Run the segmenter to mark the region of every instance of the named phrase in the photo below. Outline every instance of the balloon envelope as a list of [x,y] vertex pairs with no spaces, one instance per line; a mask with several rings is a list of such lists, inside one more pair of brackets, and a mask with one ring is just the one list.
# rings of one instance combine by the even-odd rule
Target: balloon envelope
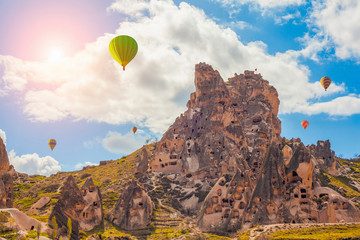
[[119,64],[123,66],[123,70],[125,70],[125,67],[135,56],[137,54],[138,48],[137,42],[132,37],[125,35],[121,35],[112,39],[109,45],[109,50],[111,55]]
[[305,120],[301,122],[302,127],[305,129],[308,127],[309,123],[309,122]]
[[331,79],[329,77],[325,76],[321,78],[320,82],[323,87],[325,90],[325,92],[331,83]]
[[49,141],[48,139],[48,144],[51,150],[53,150],[56,145],[56,140],[54,139],[50,139]]
[[135,134],[137,130],[137,128],[136,127],[132,127],[132,132]]

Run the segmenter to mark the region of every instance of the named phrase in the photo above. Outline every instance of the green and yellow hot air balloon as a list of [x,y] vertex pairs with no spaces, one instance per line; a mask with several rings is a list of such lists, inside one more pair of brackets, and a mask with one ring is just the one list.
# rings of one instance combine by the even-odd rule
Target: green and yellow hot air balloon
[[137,54],[138,48],[137,42],[132,37],[125,35],[121,35],[112,39],[109,45],[109,50],[111,55],[119,64],[123,66],[123,70],[125,70],[125,67],[135,56]]
[[320,82],[323,87],[325,90],[325,92],[331,83],[331,79],[329,77],[325,76],[321,78]]
[[56,140],[54,139],[49,139],[48,142],[48,144],[51,150],[53,150],[56,145]]

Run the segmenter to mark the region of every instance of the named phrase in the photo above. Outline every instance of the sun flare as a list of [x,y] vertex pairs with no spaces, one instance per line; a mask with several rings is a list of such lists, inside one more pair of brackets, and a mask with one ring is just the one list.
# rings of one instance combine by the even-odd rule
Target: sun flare
[[54,61],[60,60],[63,56],[63,51],[59,48],[54,48],[50,51],[49,60]]

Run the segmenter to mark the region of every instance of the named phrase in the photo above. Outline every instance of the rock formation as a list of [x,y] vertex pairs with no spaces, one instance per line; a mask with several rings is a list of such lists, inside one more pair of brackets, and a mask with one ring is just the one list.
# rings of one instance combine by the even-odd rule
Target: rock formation
[[103,215],[102,203],[101,199],[101,195],[99,187],[94,185],[92,178],[88,178],[82,187],[81,190],[85,203],[85,207],[82,213],[82,219],[80,222],[80,229],[86,231],[88,231],[92,229],[101,223]]
[[144,187],[140,183],[135,180],[130,180],[127,184],[124,189],[122,194],[119,199],[115,207],[108,217],[111,222],[123,229],[128,230],[133,230],[145,228],[150,222],[152,212],[153,208],[153,204]]
[[70,175],[65,182],[60,196],[58,201],[55,205],[49,219],[48,224],[55,228],[53,218],[55,217],[58,230],[58,235],[64,236],[69,234],[68,223],[71,218],[71,239],[79,239],[79,230],[84,230],[88,231],[100,223],[102,219],[102,211],[101,198],[99,190],[93,183],[92,179],[88,179],[85,183],[81,192],[72,175]]
[[50,197],[42,197],[26,212],[29,214],[38,214],[39,210],[47,205],[50,201],[51,200]]
[[10,166],[6,148],[1,137],[0,138],[0,208],[11,208],[13,205],[13,199],[14,195],[13,186],[13,166]]
[[141,174],[146,173],[146,172],[148,169],[148,162],[149,162],[148,158],[148,154],[145,147],[143,147],[141,151],[139,156],[138,157],[138,163],[135,172],[135,174]]
[[237,165],[243,171],[250,168],[255,172],[261,165],[260,160],[263,156],[270,142],[279,142],[281,129],[280,121],[277,117],[279,102],[276,91],[267,81],[262,80],[261,76],[250,71],[245,71],[245,74],[237,75],[225,83],[218,72],[213,70],[210,66],[203,63],[196,65],[195,78],[196,92],[191,94],[188,104],[188,110],[177,119],[164,135],[160,142],[149,167],[152,172],[173,173],[184,173],[195,178],[217,178],[226,173],[235,173]]
[[[277,91],[259,75],[249,70],[224,82],[219,73],[206,64],[200,63],[195,66],[195,81],[196,91],[190,95],[190,100],[187,105],[188,109],[176,119],[163,136],[151,159],[148,170],[155,174],[164,174],[173,180],[170,184],[169,192],[187,193],[178,199],[184,209],[192,209],[194,213],[202,206],[198,216],[198,225],[202,231],[229,231],[241,228],[247,228],[260,224],[314,222],[359,221],[360,212],[351,201],[341,196],[338,192],[322,186],[318,176],[322,170],[337,173],[337,163],[331,150],[329,141],[319,141],[316,145],[304,146],[300,139],[288,140],[280,137],[281,123],[277,117],[279,102]],[[210,184],[212,188],[204,199],[195,192]]]
[[57,235],[62,236],[67,236],[69,231],[68,226],[68,222],[71,218],[71,239],[79,239],[79,222],[82,217],[82,213],[85,207],[85,202],[83,198],[82,194],[77,186],[74,178],[70,175],[65,182],[60,196],[58,201],[55,205],[49,218],[49,225],[55,228],[53,219],[54,217],[57,225],[58,231]]

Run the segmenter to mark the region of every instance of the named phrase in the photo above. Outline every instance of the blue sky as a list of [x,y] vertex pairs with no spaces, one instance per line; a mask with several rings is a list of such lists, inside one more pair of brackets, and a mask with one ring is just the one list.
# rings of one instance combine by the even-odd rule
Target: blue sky
[[[316,144],[317,140],[329,139],[336,155],[351,158],[360,153],[360,66],[360,2],[355,0],[324,0],[320,1],[288,0],[195,0],[191,1],[97,0],[60,1],[30,0],[2,0],[0,4],[0,81],[0,136],[5,139],[10,161],[18,171],[32,174],[37,173],[47,175],[60,171],[72,171],[103,160],[117,159],[141,147],[148,138],[159,139],[179,114],[186,110],[186,103],[194,89],[194,64],[205,61],[219,71],[224,80],[248,69],[255,69],[278,90],[280,102],[279,118],[282,122],[282,136],[289,138],[300,138],[306,144]],[[108,51],[108,44],[113,37],[124,34],[131,35],[138,41],[139,49],[137,55],[124,72],[119,64],[112,59]],[[318,80],[325,75],[332,79],[332,84],[325,93]],[[58,143],[53,152],[46,144],[49,138],[55,138]],[[306,119],[311,125],[305,130],[301,127],[300,122]],[[137,126],[139,130],[134,136],[131,131],[131,126]]]

